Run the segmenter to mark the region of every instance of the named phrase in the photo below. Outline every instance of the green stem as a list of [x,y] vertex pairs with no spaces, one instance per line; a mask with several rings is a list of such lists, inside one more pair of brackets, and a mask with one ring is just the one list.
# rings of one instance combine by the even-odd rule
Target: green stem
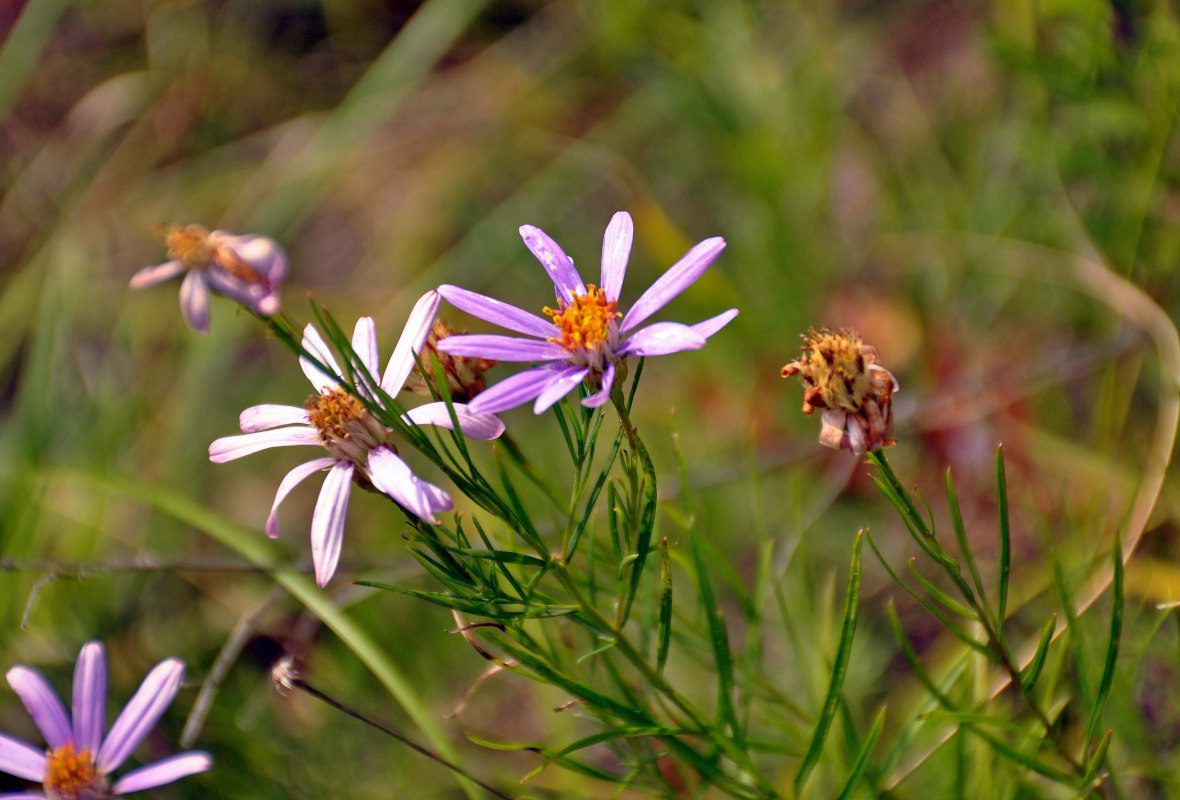
[[634,452],[639,459],[644,477],[643,501],[634,559],[629,563],[630,577],[628,589],[619,607],[614,627],[620,629],[626,622],[636,593],[648,552],[654,528],[658,499],[655,469],[649,454],[630,419],[620,383],[616,382],[611,393],[611,399],[619,416],[620,423]]

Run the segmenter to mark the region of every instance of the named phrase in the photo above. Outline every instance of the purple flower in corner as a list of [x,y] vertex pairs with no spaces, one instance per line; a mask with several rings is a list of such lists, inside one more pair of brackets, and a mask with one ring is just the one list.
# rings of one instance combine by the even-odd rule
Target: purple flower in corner
[[110,785],[109,774],[120,766],[150,731],[177,694],[184,669],[183,663],[174,657],[161,662],[150,672],[103,739],[107,674],[103,648],[100,642],[89,642],[79,652],[73,679],[72,717],[45,678],[36,670],[19,664],[8,671],[7,681],[22,701],[48,744],[47,751],[0,733],[0,771],[42,784],[43,792],[30,791],[1,794],[3,800],[100,800],[160,786],[209,769],[213,763],[208,753],[185,752],[131,771]]
[[[421,519],[436,525],[436,514],[453,508],[451,498],[440,488],[417,477],[389,439],[389,431],[369,413],[363,402],[305,357],[300,359],[301,366],[318,393],[303,407],[259,404],[243,411],[240,418],[241,435],[219,438],[209,446],[210,459],[219,464],[276,446],[321,445],[329,454],[297,466],[280,483],[266,525],[267,536],[277,537],[277,509],[293,488],[313,473],[328,469],[313,515],[311,529],[312,556],[317,584],[325,586],[334,573],[341,553],[345,515],[353,482],[379,490]],[[390,397],[401,391],[431,330],[441,302],[438,292],[431,291],[418,300],[382,377],[378,369],[378,349],[373,318],[362,317],[356,325],[351,345],[364,369]],[[463,436],[485,440],[497,438],[505,428],[495,416],[472,413],[467,405],[455,404],[453,408]],[[433,402],[408,410],[402,418],[407,424],[452,427],[452,419],[445,402]],[[311,325],[306,327],[302,347],[337,375],[342,374],[330,349]],[[363,384],[357,387],[370,402],[379,402],[376,390]]]
[[476,396],[468,406],[473,413],[497,413],[535,399],[534,412],[542,413],[587,379],[596,390],[581,402],[586,407],[599,407],[609,399],[617,364],[629,356],[644,357],[697,349],[738,314],[735,308],[692,326],[668,321],[639,327],[700,277],[726,246],[722,237],[712,237],[697,244],[645,291],[624,315],[617,308],[634,235],[631,215],[620,211],[613,216],[604,236],[600,286],[584,285],[572,261],[553,240],[540,229],[526,224],[519,229],[525,244],[539,260],[556,287],[558,309],[544,308],[551,321],[490,297],[451,285],[440,286],[438,292],[451,304],[471,315],[534,338],[526,339],[500,335],[465,335],[448,337],[439,343],[438,350],[457,356],[541,364],[502,381]]
[[165,237],[169,261],[139,270],[129,282],[132,289],[143,289],[184,274],[180,292],[180,306],[187,325],[201,333],[208,333],[209,295],[214,291],[245,305],[257,314],[269,316],[278,313],[281,305],[277,290],[288,269],[286,254],[272,238],[256,235],[235,235],[222,230],[208,231],[200,225],[171,226]]

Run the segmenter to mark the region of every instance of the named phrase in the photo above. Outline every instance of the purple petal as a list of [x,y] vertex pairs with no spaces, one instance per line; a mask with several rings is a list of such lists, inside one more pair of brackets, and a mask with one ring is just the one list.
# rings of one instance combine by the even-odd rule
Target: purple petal
[[209,328],[209,290],[204,273],[200,270],[190,270],[186,275],[182,283],[179,295],[180,306],[184,319],[191,329],[207,335]]
[[265,529],[267,536],[271,538],[278,538],[277,512],[280,505],[291,491],[301,482],[312,474],[319,471],[333,466],[337,460],[330,456],[315,459],[300,465],[289,471],[280,484],[266,522]]
[[648,326],[632,334],[615,353],[620,356],[658,356],[686,350],[700,349],[706,342],[706,337],[687,325],[673,322],[660,322]]
[[[265,278],[269,286],[273,289],[286,276],[288,267],[287,257],[282,248],[271,238],[258,235],[240,235],[226,234],[220,243],[228,247],[243,261]],[[211,237],[225,232],[215,230]]]
[[599,408],[609,400],[616,370],[614,362],[608,362],[602,374],[602,385],[599,391],[587,397],[582,400],[582,405],[589,408]]
[[409,511],[430,524],[438,524],[434,512],[449,511],[453,506],[450,497],[439,488],[417,477],[401,458],[385,447],[376,447],[369,453],[368,472],[374,486],[388,495]]
[[205,752],[187,752],[170,757],[127,773],[114,784],[112,791],[114,795],[122,795],[153,788],[173,782],[181,778],[208,770],[212,765],[212,758]]
[[[302,343],[302,348],[314,356],[336,376],[341,376],[342,372],[330,348],[319,333],[312,325],[308,324],[305,328]],[[328,375],[315,364],[305,357],[300,357],[300,365],[305,375],[316,389],[322,393],[328,390],[341,388],[335,377]]]
[[100,642],[88,642],[80,652],[75,666],[72,695],[73,727],[73,740],[77,749],[87,751],[92,754],[97,752],[101,744],[105,720],[106,689],[107,677],[104,651]]
[[434,324],[441,302],[440,294],[435,291],[428,291],[417,301],[410,314],[381,379],[381,388],[391,396],[395,396],[401,391],[414,365],[414,354],[420,354]]
[[549,321],[522,309],[487,296],[452,285],[441,285],[437,291],[453,306],[475,317],[515,331],[544,339],[554,334],[555,326]]
[[184,664],[176,658],[170,658],[163,661],[152,670],[115,721],[98,753],[96,765],[101,773],[106,774],[117,768],[131,753],[153,727],[177,695],[184,670]]
[[202,271],[205,279],[210,289],[245,306],[255,308],[261,299],[272,294],[271,290],[261,284],[248,282],[235,275],[228,273],[216,268],[210,268]]
[[[463,435],[471,439],[488,440],[497,438],[503,433],[505,426],[498,418],[489,414],[473,414],[466,405],[456,403],[453,407]],[[417,425],[433,425],[453,430],[453,423],[445,402],[440,401],[427,404],[412,409],[401,417],[404,421]]]
[[698,323],[690,326],[693,330],[706,338],[710,337],[721,330],[733,319],[739,314],[738,309],[734,308]]
[[34,792],[25,792],[7,793],[0,795],[0,800],[47,800],[46,795]]
[[556,243],[540,229],[530,225],[522,225],[519,230],[521,236],[528,248],[540,262],[557,288],[559,297],[570,302],[575,294],[585,294],[586,289],[572,261]]
[[261,404],[245,409],[240,415],[239,420],[240,428],[243,433],[252,433],[288,425],[310,425],[308,413],[306,408],[277,404]]
[[623,318],[619,329],[622,334],[636,327],[682,292],[703,274],[726,246],[725,240],[719,237],[713,237],[697,244],[675,264],[671,267],[644,292]]
[[555,371],[554,375],[538,396],[534,405],[534,413],[539,415],[543,413],[574,389],[585,377],[589,372],[589,368],[574,366]]
[[355,466],[351,461],[339,461],[330,470],[322,488],[313,515],[311,530],[311,549],[317,586],[324,587],[335,572],[341,552],[346,514]]
[[0,771],[27,780],[40,782],[45,777],[45,751],[31,746],[21,741],[0,733]]
[[135,289],[148,288],[176,277],[185,271],[186,267],[183,261],[179,259],[175,259],[159,264],[143,268],[136,272],[130,280],[130,288]]
[[607,301],[617,301],[623,284],[633,240],[633,223],[629,214],[623,210],[614,215],[606,230],[604,237],[601,268],[601,284],[599,288],[603,288]]
[[468,405],[468,409],[474,414],[493,414],[513,408],[531,400],[540,394],[551,379],[554,368],[546,366],[530,369],[512,376],[479,393]]
[[562,360],[568,357],[567,351],[556,343],[491,334],[449,336],[438,343],[438,351],[464,357],[484,358],[501,361],[533,362]]
[[225,463],[269,448],[288,446],[321,445],[320,434],[312,427],[285,427],[276,429],[219,438],[210,444],[209,449],[210,460],[215,463]]
[[[379,370],[377,337],[375,323],[372,317],[361,317],[356,323],[351,343],[352,348],[358,356],[362,365],[374,382],[379,382],[381,377]],[[369,388],[359,386],[364,382],[358,373],[358,383],[358,388]]]
[[14,692],[18,695],[51,749],[56,749],[71,741],[73,737],[73,731],[64,706],[52,688],[39,672],[23,665],[18,665],[8,671],[7,679]]

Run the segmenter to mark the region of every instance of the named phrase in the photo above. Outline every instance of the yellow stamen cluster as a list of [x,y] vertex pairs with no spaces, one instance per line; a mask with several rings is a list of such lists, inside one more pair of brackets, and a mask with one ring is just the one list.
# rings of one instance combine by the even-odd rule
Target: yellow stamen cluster
[[86,749],[76,751],[72,742],[67,743],[47,753],[45,773],[43,784],[47,797],[51,800],[90,800],[106,796],[106,781],[98,774],[91,755]]
[[167,254],[170,259],[181,259],[189,268],[202,268],[211,265],[214,255],[214,246],[211,240],[209,231],[200,225],[190,225],[183,227],[173,225],[168,228],[165,234],[165,242],[167,249]]
[[857,333],[849,328],[836,333],[825,328],[818,332],[812,329],[803,337],[804,347],[800,359],[783,368],[783,377],[800,373],[808,389],[805,395],[805,413],[810,413],[808,406],[821,408],[854,412],[861,408],[870,389],[870,379],[866,362],[866,349]]
[[386,432],[379,422],[372,417],[359,399],[342,389],[334,388],[312,397],[307,402],[310,423],[318,432],[325,447],[336,457],[349,460],[362,466],[366,463],[369,450],[385,441]]
[[603,290],[591,284],[587,288],[586,294],[574,296],[572,303],[560,300],[560,309],[556,310],[546,307],[542,311],[553,318],[553,324],[560,330],[560,336],[550,337],[548,341],[559,344],[568,350],[596,349],[608,340],[611,322],[622,316],[617,310],[617,301],[608,301]]

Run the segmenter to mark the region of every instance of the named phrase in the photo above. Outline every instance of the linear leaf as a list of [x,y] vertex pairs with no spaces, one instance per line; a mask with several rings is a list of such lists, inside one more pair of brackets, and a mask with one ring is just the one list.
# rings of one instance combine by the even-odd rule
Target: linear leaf
[[886,708],[882,707],[876,715],[867,736],[850,769],[849,776],[836,800],[848,800],[859,785],[862,777],[867,767],[870,756],[882,731],[886,715]]
[[1122,556],[1121,536],[1116,532],[1112,549],[1113,563],[1112,602],[1110,629],[1106,647],[1103,670],[1100,679],[1097,694],[1091,709],[1086,731],[1083,753],[1088,752],[1099,723],[1101,712],[1111,690],[1121,639],[1124,604],[1124,570]]
[[1056,628],[1057,616],[1055,612],[1042,629],[1036,650],[1033,657],[1023,671],[1021,675],[1021,692],[1026,694],[1031,691],[1039,677],[1044,666],[1049,646],[1052,642],[1053,634]]

